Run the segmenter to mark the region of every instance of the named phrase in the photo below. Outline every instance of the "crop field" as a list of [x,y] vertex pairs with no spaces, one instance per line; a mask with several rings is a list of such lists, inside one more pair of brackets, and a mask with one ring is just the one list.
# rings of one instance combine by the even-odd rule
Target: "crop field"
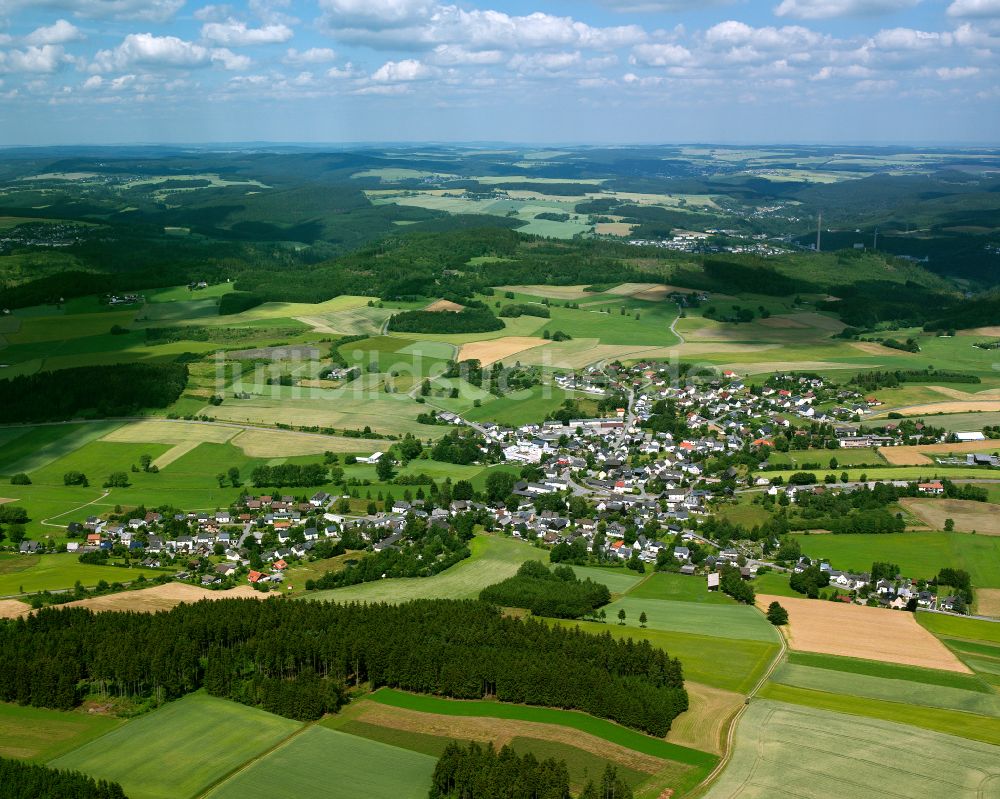
[[[980,453],[1000,451],[1000,442],[980,441],[892,447],[879,448],[879,452],[889,464],[902,466],[913,465],[926,465],[935,463],[931,456],[938,455],[963,455],[967,453]],[[835,454],[840,461],[840,450]],[[930,422],[937,426],[937,419]]]
[[118,427],[120,423],[111,422],[88,423],[5,428],[4,432],[17,431],[17,435],[4,440],[0,456],[0,474],[7,475],[19,472],[32,472],[63,456],[67,455],[87,443],[107,435]]
[[0,554],[0,597],[51,590],[71,588],[78,579],[85,587],[92,588],[102,579],[110,583],[132,581],[142,574],[149,578],[164,573],[156,570],[133,567],[100,566],[80,563],[76,555],[67,553],[36,555]]
[[509,291],[534,297],[541,297],[559,300],[580,300],[594,295],[586,291],[587,285],[560,286],[543,284],[541,285],[509,285],[496,287],[496,291],[501,292]]
[[881,678],[887,681],[902,681],[930,686],[937,686],[967,692],[992,693],[992,689],[977,676],[950,671],[923,668],[849,657],[790,651],[786,656],[787,663],[792,665]]
[[905,498],[899,501],[903,507],[926,522],[929,527],[940,530],[944,528],[945,522],[949,518],[954,521],[955,530],[961,532],[975,532],[986,535],[1000,535],[1000,507],[992,504],[965,500]]
[[991,622],[944,614],[922,612],[916,614],[917,619],[922,626],[936,635],[975,641],[979,641],[1000,644],[1000,624]]
[[703,634],[725,639],[744,639],[765,642],[778,642],[777,633],[772,625],[754,608],[734,603],[725,605],[692,602],[637,598],[630,594],[605,607],[608,625],[618,625],[618,611],[624,609],[626,613],[626,626],[638,627],[640,613],[645,612],[648,618],[648,626],[655,630],[660,630]]
[[422,799],[426,797],[436,760],[427,755],[314,725],[239,771],[205,795],[213,799],[229,799],[322,796],[329,799],[355,799],[359,797],[392,797],[396,799]]
[[886,561],[898,564],[904,573],[915,578],[932,579],[942,566],[964,569],[972,575],[973,585],[986,588],[1000,587],[1000,540],[996,537],[954,533],[932,532],[913,532],[909,533],[878,535],[797,535],[804,555],[828,560],[838,569],[868,571],[874,561]]
[[1000,589],[975,589],[976,609],[976,613],[980,615],[996,617],[1000,617]]
[[463,417],[473,421],[494,421],[500,424],[517,426],[541,420],[550,412],[557,410],[566,399],[575,397],[576,395],[548,383],[512,393],[484,404],[479,408],[474,408],[463,413]]
[[395,310],[388,308],[366,307],[358,307],[312,315],[299,315],[292,318],[310,328],[316,333],[343,335],[376,335]]
[[487,341],[469,343],[463,345],[457,357],[459,361],[475,359],[480,361],[483,366],[488,366],[498,360],[505,360],[526,350],[548,344],[549,340],[539,337],[506,337]]
[[242,585],[225,591],[205,589],[185,583],[173,582],[147,588],[132,590],[79,600],[67,603],[61,607],[83,607],[95,612],[120,611],[154,613],[164,610],[169,610],[180,604],[205,600],[214,601],[224,599],[243,598],[264,599],[268,596],[257,591],[248,585]]
[[763,595],[757,595],[758,607],[766,608],[771,601],[779,601],[788,612],[789,623],[786,629],[789,645],[793,650],[854,657],[871,660],[962,672],[969,671],[955,656],[916,622],[912,614],[839,603]]
[[4,757],[46,762],[90,741],[121,725],[123,721],[115,717],[78,711],[68,712],[0,702],[0,756]]
[[23,601],[12,599],[2,599],[0,602],[0,619],[7,619],[18,618],[27,614],[31,607]]
[[491,536],[479,536],[470,543],[472,557],[435,576],[424,578],[394,578],[326,591],[318,591],[305,595],[304,599],[345,602],[359,601],[396,603],[425,598],[475,598],[483,588],[513,575],[524,560],[548,560],[548,552],[515,540]]
[[684,575],[668,572],[655,572],[628,593],[629,598],[694,602],[710,604],[736,606],[736,601],[719,591],[708,591],[706,581],[702,576]]
[[377,440],[313,434],[279,430],[249,429],[237,434],[231,441],[232,445],[242,450],[248,457],[268,459],[312,455],[320,455],[328,451],[339,453],[360,453],[369,454],[385,447],[385,443]]
[[706,795],[707,799],[793,799],[834,796],[844,799],[861,799],[885,793],[888,785],[895,796],[933,795],[958,799],[982,799],[995,796],[1000,772],[1000,748],[893,723],[764,700],[755,701],[739,721],[734,755],[723,774]]
[[[258,756],[291,735],[301,727],[300,723],[232,702],[200,694],[192,694],[132,721],[50,763],[53,767],[78,770],[90,775],[120,782],[130,799],[184,799],[198,795],[213,783],[252,758]],[[166,753],[175,767],[165,768]]]
[[676,718],[667,737],[668,741],[715,754],[722,754],[724,736],[732,717],[744,703],[745,698],[742,694],[709,686],[686,679],[685,685],[689,698],[689,709]]
[[623,593],[630,592],[642,580],[642,576],[633,571],[621,568],[586,567],[572,566],[579,579],[587,579],[606,585],[612,593]]

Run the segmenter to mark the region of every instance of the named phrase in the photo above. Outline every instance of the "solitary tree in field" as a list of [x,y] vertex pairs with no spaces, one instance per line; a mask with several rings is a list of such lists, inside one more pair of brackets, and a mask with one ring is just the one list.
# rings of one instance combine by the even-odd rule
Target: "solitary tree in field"
[[618,610],[618,614],[619,624],[624,626],[626,617],[626,612],[624,608]]
[[944,531],[949,532],[954,531],[955,525],[953,518],[947,518],[944,523]]
[[376,475],[380,482],[387,482],[393,478],[394,474],[394,465],[395,461],[387,451],[376,463]]
[[605,623],[607,615],[605,610],[601,609],[599,612],[598,617],[600,621],[600,622]]
[[144,454],[140,456],[140,466],[143,472],[147,472],[150,470],[150,466],[152,462],[152,457],[148,454]]
[[237,467],[233,466],[228,469],[228,477],[233,487],[238,487],[240,484],[240,471]]
[[220,488],[224,487],[224,484],[226,477],[225,473],[220,473],[216,474],[216,479]]
[[645,611],[641,612],[639,617],[640,627],[645,627],[647,622],[647,616]]
[[767,618],[773,625],[778,626],[783,625],[788,623],[788,614],[786,609],[781,606],[779,602],[775,601],[770,603],[767,613]]

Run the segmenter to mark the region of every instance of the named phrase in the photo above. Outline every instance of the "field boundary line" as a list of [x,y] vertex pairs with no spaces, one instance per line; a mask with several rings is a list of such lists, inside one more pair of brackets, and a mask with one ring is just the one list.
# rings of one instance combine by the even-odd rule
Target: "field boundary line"
[[202,791],[194,796],[193,799],[203,799],[234,777],[255,765],[259,761],[285,746],[307,730],[317,726],[318,722],[308,722],[277,743],[215,780]]
[[103,494],[91,501],[82,505],[64,512],[55,515],[39,521],[39,523],[46,526],[55,527],[63,527],[64,525],[53,523],[49,520],[56,519],[74,513],[87,507],[98,503],[110,495],[111,490],[105,490]]

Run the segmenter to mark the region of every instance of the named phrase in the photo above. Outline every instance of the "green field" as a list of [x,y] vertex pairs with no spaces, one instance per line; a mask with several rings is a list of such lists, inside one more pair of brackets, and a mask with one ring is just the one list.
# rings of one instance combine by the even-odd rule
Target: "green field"
[[513,539],[484,535],[474,538],[470,545],[472,554],[470,558],[435,576],[423,578],[394,578],[326,591],[318,591],[304,595],[304,599],[345,602],[357,601],[394,603],[426,598],[476,598],[484,587],[512,576],[523,562],[530,559],[548,561],[547,551]]
[[727,595],[717,591],[708,591],[706,580],[701,576],[685,575],[667,572],[659,572],[652,574],[639,585],[628,592],[628,597],[634,599],[653,599],[735,606],[735,601]]
[[0,756],[45,762],[72,750],[110,731],[124,723],[121,719],[105,715],[82,712],[65,712],[43,708],[5,703],[0,703]]
[[635,586],[643,579],[638,573],[624,568],[608,568],[572,566],[579,579],[588,579],[606,585],[612,593],[625,593],[635,590]]
[[878,535],[797,535],[803,554],[813,558],[828,559],[834,568],[844,570],[868,571],[874,561],[886,561],[898,564],[904,574],[913,578],[929,579],[935,576],[941,567],[948,566],[968,571],[976,588],[1000,587],[1000,537],[954,533],[933,532]]
[[991,689],[975,676],[955,672],[830,655],[790,651],[787,655],[787,662],[794,665],[883,678],[888,680],[913,682],[931,686],[938,686],[965,691],[992,693]]
[[774,643],[778,642],[778,635],[774,628],[759,611],[752,607],[733,603],[725,605],[682,601],[637,598],[630,594],[605,607],[608,625],[618,626],[618,611],[623,608],[626,612],[626,627],[638,628],[640,613],[646,612],[649,629],[699,634],[726,639],[743,639]]
[[996,779],[1000,778],[1000,748],[897,724],[771,701],[755,701],[739,721],[733,756],[725,771],[705,796],[709,799],[769,799],[776,797],[859,799],[888,794],[899,797],[923,795],[967,799],[995,796]]
[[185,799],[199,795],[212,784],[251,759],[260,755],[300,729],[300,723],[232,702],[199,694],[192,694],[136,719],[51,762],[52,767],[78,770],[90,775],[119,782],[130,799]]
[[472,421],[492,421],[504,425],[517,426],[543,420],[547,414],[558,409],[564,401],[574,395],[555,386],[540,385],[529,389],[512,393],[484,404],[479,408],[473,408],[463,413],[464,417]]
[[787,573],[771,572],[766,572],[755,577],[753,581],[753,585],[756,592],[760,594],[793,597],[802,597],[803,595],[796,592],[789,586],[789,576]]
[[0,474],[5,476],[20,472],[30,472],[43,467],[59,458],[69,455],[82,446],[103,436],[120,426],[117,422],[86,423],[3,428],[4,439],[0,441]]
[[323,797],[327,799],[356,799],[361,796],[382,799],[421,799],[426,798],[436,759],[427,755],[319,726],[313,726],[274,749],[206,794],[213,799],[274,799],[278,797]]
[[694,766],[709,767],[716,762],[716,756],[654,738],[606,720],[597,718],[580,712],[488,701],[452,700],[382,688],[370,695],[371,700],[393,707],[441,715],[523,720],[570,727],[645,754]]
[[936,635],[966,639],[974,641],[983,641],[1000,644],[1000,623],[934,613],[917,613],[916,618],[921,625]]
[[4,596],[72,588],[78,580],[90,589],[103,579],[109,583],[131,581],[142,575],[152,578],[165,572],[137,567],[130,568],[81,564],[77,555],[69,553],[36,555],[26,555],[1,553],[0,558],[0,596]]

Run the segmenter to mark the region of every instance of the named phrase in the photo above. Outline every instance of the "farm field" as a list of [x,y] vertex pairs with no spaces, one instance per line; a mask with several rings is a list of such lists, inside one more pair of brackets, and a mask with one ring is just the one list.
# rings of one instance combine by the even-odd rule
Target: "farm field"
[[975,532],[982,535],[1000,535],[1000,508],[993,504],[966,500],[938,499],[902,498],[899,503],[906,509],[927,523],[930,527],[940,530],[944,528],[945,522],[949,518],[954,521],[954,529],[959,532]]
[[650,575],[628,593],[629,598],[694,602],[709,604],[736,606],[736,601],[719,591],[708,591],[707,582],[702,576],[691,576],[668,572],[656,572]]
[[758,607],[765,608],[773,601],[779,601],[788,612],[790,622],[785,629],[790,648],[794,650],[844,656],[967,673],[967,667],[916,622],[912,614],[839,603],[763,595],[757,595]]
[[590,579],[595,582],[605,584],[613,594],[631,592],[636,590],[638,584],[643,580],[642,576],[633,571],[622,568],[589,567],[573,566],[574,571],[579,579]]
[[[39,426],[35,427],[23,426],[3,428],[5,436],[0,454],[0,475],[9,475],[20,472],[31,472],[73,452],[85,444],[112,433],[121,424],[114,422],[98,422]],[[5,438],[8,433],[17,433],[11,438]]]
[[268,598],[248,585],[243,585],[227,590],[214,590],[205,589],[185,583],[172,582],[147,588],[127,591],[65,603],[62,607],[84,607],[95,612],[120,611],[154,613],[164,610],[168,610],[180,604],[207,600],[211,601],[223,599],[245,598],[262,599]]
[[228,799],[290,797],[323,797],[327,799],[354,799],[358,797],[383,797],[397,799],[422,799],[426,796],[436,760],[426,755],[318,726],[312,726],[239,771],[206,794],[210,799]]
[[124,723],[121,719],[111,716],[80,711],[68,712],[0,702],[0,756],[34,761],[44,763],[92,740],[114,729]]
[[982,641],[1000,645],[1000,624],[976,619],[937,613],[921,612],[916,614],[916,618],[923,627],[936,635],[973,641]]
[[10,596],[25,593],[72,588],[77,579],[90,589],[103,579],[109,582],[129,582],[143,574],[147,579],[160,575],[162,571],[137,567],[129,568],[80,564],[77,555],[71,553],[35,555],[5,554],[0,554],[0,596]]
[[728,639],[743,639],[776,643],[778,634],[764,616],[753,608],[735,603],[721,604],[639,598],[629,594],[605,607],[608,625],[618,625],[618,612],[623,609],[626,613],[626,626],[639,627],[639,615],[645,611],[650,629],[701,634]]
[[[232,702],[200,694],[189,695],[128,723],[50,763],[53,767],[79,770],[94,777],[109,779],[120,782],[130,799],[183,799],[196,796],[237,767],[271,748],[300,729],[300,723]],[[162,754],[169,751],[173,763],[184,764],[182,768],[165,769]]]
[[893,723],[792,705],[780,701],[756,700],[739,721],[734,756],[720,778],[705,795],[707,799],[768,799],[772,797],[813,797],[836,796],[846,799],[859,799],[884,793],[888,781],[895,795],[906,796],[926,793],[958,799],[976,799],[993,795],[1000,772],[1000,748]]
[[788,597],[799,598],[804,596],[790,588],[789,581],[789,575],[785,573],[773,572],[768,572],[754,577],[753,583],[755,591],[760,594],[766,594],[784,597]]
[[575,394],[549,384],[542,384],[531,388],[512,393],[484,404],[479,408],[473,408],[463,413],[463,417],[472,421],[492,421],[503,424],[516,426],[544,419],[547,414],[558,409],[566,399],[575,397]]
[[[968,453],[980,453],[1000,451],[1000,442],[979,441],[879,448],[878,452],[889,464],[902,466],[913,465],[926,465],[935,463],[932,456],[938,456],[954,454],[961,455]],[[931,424],[938,425],[937,420],[931,420]]]
[[971,535],[964,533],[915,532],[883,535],[812,535],[796,534],[805,556],[829,560],[836,569],[860,571],[868,571],[875,560],[897,563],[905,574],[914,578],[930,579],[934,577],[942,566],[964,569],[972,575],[973,585],[980,587],[1000,587],[1000,538],[987,536]]

